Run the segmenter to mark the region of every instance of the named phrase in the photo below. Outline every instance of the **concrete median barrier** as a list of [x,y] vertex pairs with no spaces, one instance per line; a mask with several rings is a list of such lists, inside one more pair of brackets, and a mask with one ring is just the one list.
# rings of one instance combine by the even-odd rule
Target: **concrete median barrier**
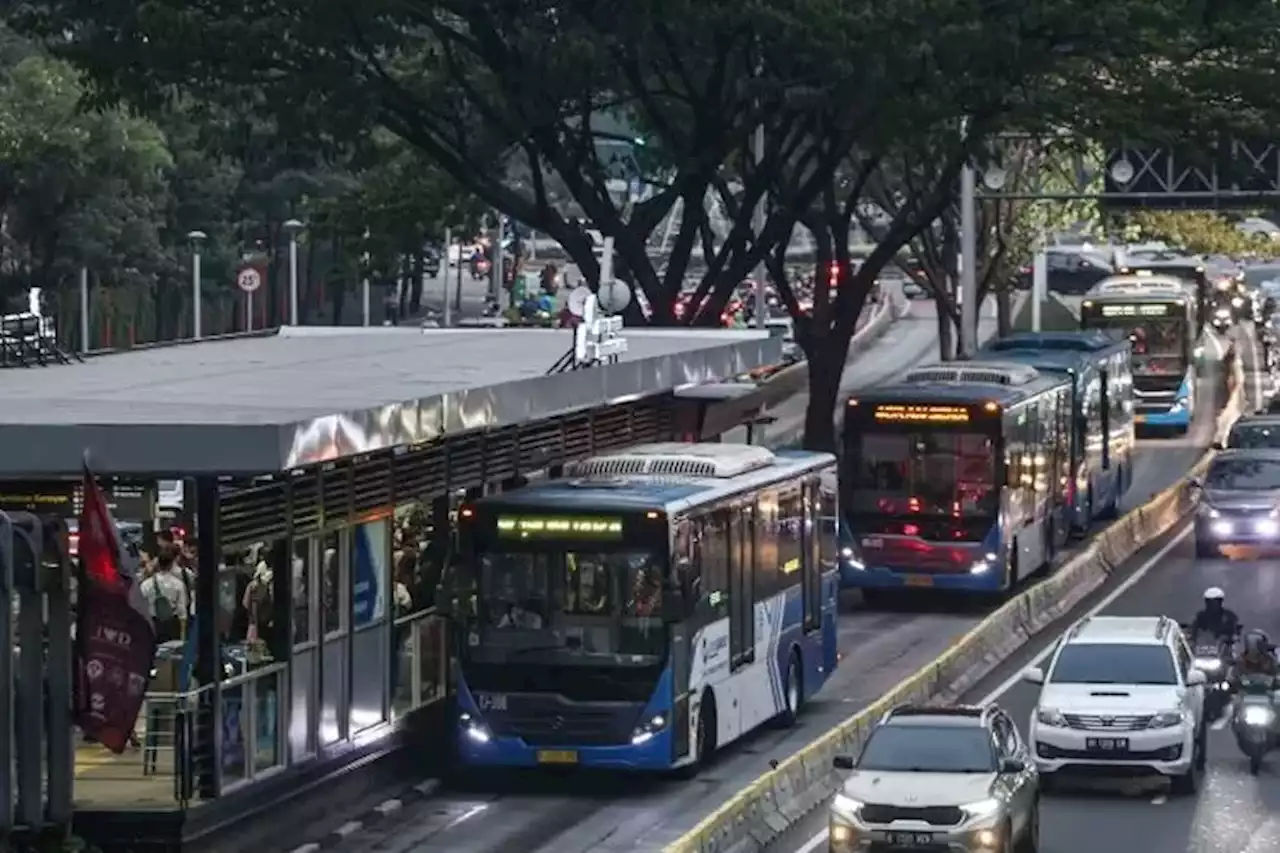
[[[833,728],[766,773],[666,849],[664,853],[754,853],[824,802],[838,788],[842,777],[832,768],[832,759],[839,754],[857,754],[868,731],[889,708],[905,703],[947,700],[958,695],[1020,647],[1027,639],[1066,614],[1127,560],[1174,527],[1194,509],[1195,498],[1185,478],[1108,526],[1046,579],[1014,596],[956,642],[951,648],[868,707]],[[1217,435],[1221,439],[1241,412],[1243,374],[1237,358],[1229,357],[1224,363],[1226,401],[1216,421]],[[1191,474],[1202,474],[1215,452],[1209,451],[1192,469]]]

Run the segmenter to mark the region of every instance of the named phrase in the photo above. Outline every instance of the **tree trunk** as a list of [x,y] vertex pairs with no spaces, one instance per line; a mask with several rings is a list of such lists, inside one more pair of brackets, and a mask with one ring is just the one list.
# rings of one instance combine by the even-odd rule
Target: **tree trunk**
[[1011,314],[1011,296],[1009,287],[999,287],[996,292],[997,320],[997,337],[1006,337],[1013,332],[1012,324],[1013,320]]
[[848,346],[838,346],[835,340],[824,338],[808,349],[808,400],[805,418],[804,445],[805,449],[831,452],[835,452],[837,445],[835,423],[835,416],[842,374]]
[[949,362],[955,359],[955,349],[954,342],[956,329],[950,314],[943,306],[939,305],[936,311],[936,319],[938,330],[939,360],[943,362]]
[[[409,304],[409,311],[412,316],[418,316],[422,309],[423,283],[425,275],[425,254],[420,248],[413,255],[413,265]],[[447,270],[447,263],[444,268]]]

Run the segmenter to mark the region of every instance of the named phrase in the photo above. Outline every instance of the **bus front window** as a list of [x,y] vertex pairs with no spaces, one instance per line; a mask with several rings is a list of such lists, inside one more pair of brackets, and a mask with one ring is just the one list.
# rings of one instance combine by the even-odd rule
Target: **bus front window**
[[961,517],[988,517],[996,514],[998,496],[995,473],[996,449],[992,438],[983,434],[936,430],[899,432],[892,434],[869,433],[862,436],[851,496],[853,512],[895,516],[910,515]]
[[1136,321],[1132,318],[1126,318],[1122,321],[1114,321],[1100,327],[1114,340],[1130,342],[1132,349],[1132,360],[1134,373],[1175,375],[1183,373],[1187,368],[1187,328],[1185,318],[1167,317]]
[[477,629],[468,643],[470,657],[487,662],[602,663],[648,664],[664,653],[662,609],[662,560],[654,553],[567,551],[559,552],[487,552],[479,555],[480,581]]

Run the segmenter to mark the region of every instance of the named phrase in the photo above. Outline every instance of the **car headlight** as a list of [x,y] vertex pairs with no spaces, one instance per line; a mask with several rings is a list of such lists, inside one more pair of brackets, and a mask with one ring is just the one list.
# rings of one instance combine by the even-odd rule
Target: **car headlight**
[[1212,519],[1220,518],[1221,513],[1210,505],[1205,504],[1201,504],[1199,510],[1200,514]]
[[1155,714],[1149,723],[1149,728],[1170,728],[1182,725],[1184,719],[1182,713],[1178,711],[1169,711]]
[[834,797],[831,805],[833,812],[845,819],[851,821],[857,819],[857,814],[864,804],[841,793],[837,793]]
[[1244,724],[1252,726],[1267,726],[1271,725],[1275,717],[1274,711],[1268,708],[1260,706],[1248,706],[1243,709],[1242,717]]
[[974,820],[992,816],[1000,811],[1002,807],[1002,801],[993,798],[989,798],[977,802],[964,805],[962,809],[970,820]]
[[632,739],[632,745],[638,745],[644,743],[651,739],[660,732],[667,726],[668,720],[667,715],[663,714],[656,714],[644,723],[636,727],[633,732]]
[[1194,667],[1207,673],[1219,671],[1222,666],[1222,662],[1219,658],[1198,657],[1194,659]]
[[1041,708],[1036,711],[1037,720],[1040,724],[1051,727],[1066,727],[1067,723],[1065,717],[1059,710],[1055,709]]

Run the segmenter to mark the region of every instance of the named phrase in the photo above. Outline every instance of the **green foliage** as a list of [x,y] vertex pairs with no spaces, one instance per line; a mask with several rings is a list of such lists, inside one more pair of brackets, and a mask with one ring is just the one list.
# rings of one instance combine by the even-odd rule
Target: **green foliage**
[[1196,254],[1240,256],[1271,254],[1274,250],[1273,244],[1263,237],[1246,233],[1238,229],[1229,217],[1214,211],[1140,211],[1128,216],[1123,228],[1126,240],[1133,242],[1150,241],[1161,241]]

